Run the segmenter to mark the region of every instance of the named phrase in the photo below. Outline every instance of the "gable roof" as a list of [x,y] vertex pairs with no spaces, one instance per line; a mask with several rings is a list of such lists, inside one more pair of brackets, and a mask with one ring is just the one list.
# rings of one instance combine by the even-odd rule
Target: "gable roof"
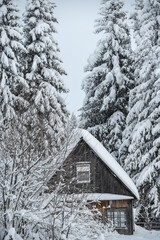
[[86,130],[82,129],[76,129],[74,133],[75,137],[74,142],[72,145],[72,146],[69,151],[70,154],[71,152],[81,139],[83,139],[90,147],[99,157],[112,172],[119,178],[122,182],[131,192],[138,200],[139,198],[139,196],[138,191],[135,185],[131,179],[128,175],[122,168],[119,164],[113,157],[99,141],[91,134]]

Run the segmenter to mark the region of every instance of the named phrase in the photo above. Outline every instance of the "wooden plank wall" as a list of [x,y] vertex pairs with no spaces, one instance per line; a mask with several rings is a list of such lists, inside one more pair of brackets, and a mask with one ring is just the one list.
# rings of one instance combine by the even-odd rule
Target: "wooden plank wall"
[[[82,139],[81,141],[76,148],[69,156],[64,162],[62,175],[63,175],[64,182],[68,185],[67,189],[69,189],[69,193],[107,193],[118,194],[122,195],[133,196],[133,195],[125,186],[106,165],[95,153]],[[76,163],[78,163],[79,162],[89,162],[90,164],[91,172],[90,179],[91,179],[90,183],[83,183],[78,184],[76,180]],[[55,177],[52,182],[51,180],[49,184],[54,184],[55,180]],[[58,173],[57,176],[58,178]]]
[[132,202],[129,200],[118,200],[114,201],[101,201],[97,203],[90,203],[88,204],[88,208],[91,209],[91,210],[96,208],[97,209],[101,212],[102,216],[102,221],[105,222],[107,221],[107,215],[106,213],[107,209],[111,209],[115,208],[119,209],[121,208],[126,209],[126,210],[127,228],[123,229],[115,229],[121,234],[132,235],[133,233],[133,219],[132,206]]

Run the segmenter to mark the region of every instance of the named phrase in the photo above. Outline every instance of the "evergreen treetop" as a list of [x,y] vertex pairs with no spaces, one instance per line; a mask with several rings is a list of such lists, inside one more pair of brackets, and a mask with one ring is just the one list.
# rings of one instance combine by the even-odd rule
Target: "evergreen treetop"
[[61,95],[61,93],[65,93],[68,91],[64,85],[62,78],[65,72],[61,65],[62,62],[59,56],[59,50],[57,42],[55,39],[55,32],[56,34],[55,24],[57,21],[54,15],[55,4],[48,0],[28,0],[27,5],[24,22],[25,22],[24,30],[25,32],[25,46],[27,50],[26,63],[26,78],[29,84],[30,88],[30,93],[28,94],[28,98],[31,104],[31,108],[30,109],[36,117],[36,122],[40,123],[44,136],[43,138],[50,142],[51,145],[56,146],[60,145],[64,138],[64,129],[67,122],[68,112],[65,105],[64,100]]
[[81,124],[84,128],[88,128],[107,148],[115,157],[118,157],[118,149],[121,142],[121,134],[124,128],[125,120],[127,113],[128,97],[128,93],[133,84],[133,75],[132,64],[133,60],[131,54],[132,53],[128,26],[125,22],[126,18],[126,14],[123,9],[123,2],[119,0],[114,1],[112,0],[102,1],[102,6],[100,9],[101,18],[96,21],[96,33],[101,33],[102,36],[98,43],[94,54],[89,59],[85,71],[88,72],[87,76],[83,82],[82,87],[86,95],[82,109],[81,120]]
[[13,0],[1,0],[0,3],[0,101],[1,109],[0,111],[1,119],[7,120],[11,119],[16,118],[16,109],[22,110],[28,106],[27,102],[21,97],[21,93],[26,86],[27,88],[27,84],[23,77],[24,76],[20,73],[21,65],[21,59],[24,54],[25,50],[22,41],[23,37],[22,30],[22,26],[19,14],[19,10],[17,6]]

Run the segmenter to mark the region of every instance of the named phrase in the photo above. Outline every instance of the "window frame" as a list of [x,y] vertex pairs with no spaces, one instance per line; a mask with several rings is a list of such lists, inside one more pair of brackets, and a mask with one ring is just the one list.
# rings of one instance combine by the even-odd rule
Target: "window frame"
[[[79,184],[86,183],[90,183],[91,179],[90,178],[91,173],[90,175],[91,172],[90,169],[90,162],[77,162],[76,165],[76,175],[77,183]],[[78,172],[84,172],[82,171],[78,171],[78,167],[80,169],[81,168],[85,167],[83,168],[88,167],[89,171],[88,169],[88,178],[89,176],[88,180],[79,180],[78,177]]]
[[[108,209],[107,210],[107,214],[106,212],[107,217],[107,221],[108,220],[112,221],[113,224],[116,229],[125,229],[129,228],[127,226],[127,209],[125,208],[110,208]],[[110,215],[108,214],[113,215],[109,217],[108,215]],[[118,220],[117,222],[115,221]],[[125,224],[124,226],[122,225]],[[123,218],[123,222],[122,220]]]

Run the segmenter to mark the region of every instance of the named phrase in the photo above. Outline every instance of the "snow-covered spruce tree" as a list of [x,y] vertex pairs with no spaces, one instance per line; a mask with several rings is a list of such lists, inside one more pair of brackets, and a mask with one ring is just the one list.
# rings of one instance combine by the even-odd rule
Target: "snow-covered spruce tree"
[[20,19],[19,14],[19,8],[15,5],[15,1],[11,0],[1,0],[0,3],[0,119],[5,121],[10,121],[11,119],[15,119],[17,114],[16,111],[17,109],[20,112],[26,108],[27,104],[21,96],[22,91],[24,91],[24,87],[26,87],[26,83],[24,80],[22,75],[20,74],[22,57],[24,54],[25,50],[22,43],[22,28]]
[[[135,10],[130,17],[131,21],[131,27],[132,31],[134,28],[134,37],[135,45],[138,45],[141,40],[142,36],[140,32],[141,24],[141,12],[143,8],[143,0],[136,0],[135,8]],[[127,122],[127,117],[126,120],[125,128],[122,134],[122,143],[119,149],[119,157],[121,165],[122,166],[124,167],[124,162],[128,155],[128,149],[130,140],[130,134],[131,134],[133,129],[131,124],[130,127]],[[138,68],[138,65],[140,63],[134,60],[139,56],[139,52],[134,50],[132,55],[134,59],[133,66],[133,68],[134,70]],[[134,81],[134,87],[138,85],[138,81]],[[128,103],[128,112],[130,108],[130,103]],[[139,58],[140,61],[143,61],[143,58]]]
[[125,122],[127,111],[129,89],[133,86],[131,47],[129,29],[125,22],[126,18],[126,14],[123,10],[123,2],[119,0],[103,0],[100,12],[101,18],[96,21],[96,33],[101,33],[102,37],[98,43],[95,52],[89,59],[85,70],[88,74],[83,82],[82,87],[86,95],[83,106],[81,110],[81,126],[87,129],[96,137],[100,140],[112,155],[118,159],[118,149],[121,144],[122,132],[125,126]]
[[136,87],[130,92],[129,103],[129,113],[127,117],[127,126],[124,132],[124,141],[121,148],[121,152],[125,152],[126,159],[125,162],[125,168],[133,179],[139,189],[140,195],[140,199],[138,211],[139,217],[141,212],[147,224],[149,224],[150,218],[154,218],[159,217],[160,213],[160,136],[160,70],[159,72],[160,64],[160,2],[157,0],[148,0],[144,2],[139,0],[136,6],[139,10],[135,16],[135,32],[137,47],[135,55],[136,56],[135,67],[135,74]]
[[61,94],[67,92],[62,79],[62,75],[66,73],[61,66],[61,60],[59,56],[59,50],[58,45],[55,39],[55,32],[56,34],[55,24],[57,21],[54,15],[55,4],[48,0],[28,0],[24,20],[25,24],[24,28],[25,34],[25,46],[27,51],[25,76],[30,86],[30,91],[27,96],[28,101],[30,102],[29,117],[29,124],[34,130],[38,126],[41,130],[40,145],[43,145],[49,149],[56,149],[60,147],[64,139],[64,129],[67,122],[68,112]]

